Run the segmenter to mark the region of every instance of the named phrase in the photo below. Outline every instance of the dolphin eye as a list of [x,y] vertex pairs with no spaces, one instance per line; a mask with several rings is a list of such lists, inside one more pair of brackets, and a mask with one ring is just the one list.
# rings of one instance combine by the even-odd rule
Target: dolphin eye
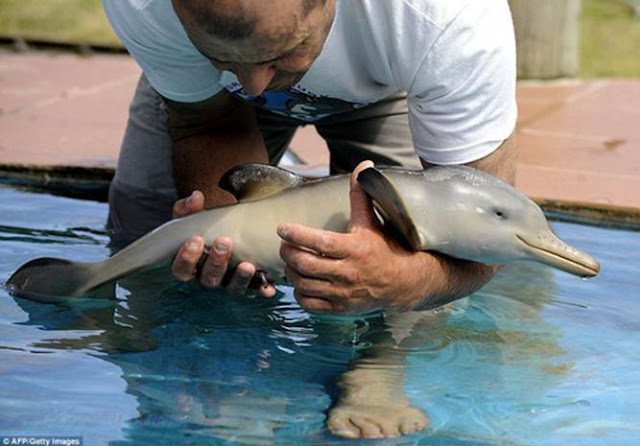
[[506,219],[507,217],[506,213],[498,209],[495,209],[493,212],[496,218],[501,219]]

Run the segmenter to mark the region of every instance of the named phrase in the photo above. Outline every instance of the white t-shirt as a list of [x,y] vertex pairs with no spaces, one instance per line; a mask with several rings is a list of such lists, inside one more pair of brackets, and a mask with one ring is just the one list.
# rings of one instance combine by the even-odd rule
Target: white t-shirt
[[335,18],[322,52],[299,83],[286,92],[268,92],[258,97],[246,97],[233,73],[217,70],[190,42],[176,15],[170,0],[103,0],[103,5],[115,31],[129,51],[142,67],[150,83],[161,95],[178,102],[197,102],[208,98],[225,89],[271,111],[310,122],[372,103],[400,91],[407,92],[409,120],[416,152],[426,161],[436,164],[457,164],[471,162],[490,154],[512,133],[516,123],[515,82],[516,74],[514,33],[507,0],[337,0]]

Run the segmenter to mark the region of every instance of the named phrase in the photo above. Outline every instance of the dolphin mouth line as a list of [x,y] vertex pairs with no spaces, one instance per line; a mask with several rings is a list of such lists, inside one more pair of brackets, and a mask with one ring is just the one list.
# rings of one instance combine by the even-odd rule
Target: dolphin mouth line
[[525,246],[537,259],[543,263],[549,264],[563,269],[568,272],[585,277],[589,277],[597,275],[600,270],[578,260],[560,255],[556,252],[536,246],[533,244],[528,242],[523,238],[516,234],[516,238],[522,242]]

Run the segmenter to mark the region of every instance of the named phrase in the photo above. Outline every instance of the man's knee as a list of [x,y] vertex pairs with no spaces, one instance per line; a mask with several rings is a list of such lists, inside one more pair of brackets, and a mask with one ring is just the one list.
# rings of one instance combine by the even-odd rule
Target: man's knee
[[111,247],[121,248],[162,224],[171,219],[172,208],[176,198],[175,196],[162,195],[150,190],[136,190],[130,187],[123,185],[116,180],[111,183],[109,190],[109,211],[107,223],[107,230],[111,239]]
[[168,132],[167,115],[162,99],[152,88],[143,74],[140,80],[131,104],[128,122],[121,148],[115,177],[110,186],[109,195],[109,212],[107,227],[114,246],[121,246],[132,241],[170,219],[172,206],[177,199],[172,174],[172,143]]
[[408,111],[405,94],[399,93],[357,110],[321,120],[316,127],[319,133],[327,142],[331,156],[331,173],[338,173],[349,172],[360,162],[365,159],[369,159],[380,165],[391,165],[417,169],[421,168],[420,161],[414,150],[408,118]]

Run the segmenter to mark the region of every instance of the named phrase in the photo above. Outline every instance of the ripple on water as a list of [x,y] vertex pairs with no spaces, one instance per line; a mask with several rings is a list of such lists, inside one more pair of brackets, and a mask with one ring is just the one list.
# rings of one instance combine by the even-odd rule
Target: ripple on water
[[[104,303],[79,300],[62,305],[45,305],[13,298],[0,289],[0,402],[12,410],[0,416],[2,434],[38,431],[61,435],[83,431],[87,444],[264,444],[344,445],[324,429],[324,419],[336,392],[332,384],[353,359],[363,357],[369,344],[383,350],[391,337],[388,321],[376,314],[363,318],[327,318],[311,316],[298,306],[289,287],[282,287],[276,300],[242,300],[177,285],[161,272],[122,280],[117,300]],[[587,283],[535,264],[510,265],[478,293],[451,306],[433,327],[426,323],[423,342],[412,343],[406,337],[412,330],[394,333],[405,340],[393,352],[408,354],[405,387],[412,403],[428,412],[432,426],[422,434],[385,441],[384,445],[500,445],[557,446],[569,444],[632,445],[639,432],[633,421],[640,416],[640,387],[638,383],[640,328],[638,261],[628,254],[640,250],[639,234],[556,223],[555,228],[566,240],[593,253],[603,264],[602,274]],[[109,255],[102,226],[106,215],[106,205],[27,193],[0,187],[0,278],[6,279],[17,266],[34,256],[61,256],[93,261]]]

